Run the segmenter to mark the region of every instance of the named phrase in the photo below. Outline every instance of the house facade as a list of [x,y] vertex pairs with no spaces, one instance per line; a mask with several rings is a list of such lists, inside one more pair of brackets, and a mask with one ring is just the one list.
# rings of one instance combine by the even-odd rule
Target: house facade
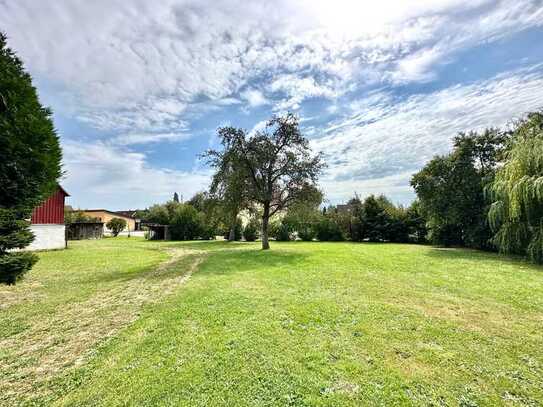
[[62,187],[58,186],[56,191],[38,207],[33,210],[30,229],[35,236],[34,241],[25,249],[30,250],[41,250],[62,249],[66,247],[66,235],[64,221],[64,212],[65,198],[69,195]]
[[133,219],[134,219],[135,225],[133,231],[138,231],[142,230],[141,227],[141,219],[137,216],[138,210],[124,210],[122,211],[116,211],[117,214]]
[[103,209],[88,209],[86,210],[81,210],[84,214],[92,218],[96,218],[100,222],[104,222],[104,232],[109,233],[110,231],[106,225],[111,219],[116,218],[124,219],[126,221],[127,225],[124,231],[134,231],[136,227],[136,220],[130,217],[116,212]]

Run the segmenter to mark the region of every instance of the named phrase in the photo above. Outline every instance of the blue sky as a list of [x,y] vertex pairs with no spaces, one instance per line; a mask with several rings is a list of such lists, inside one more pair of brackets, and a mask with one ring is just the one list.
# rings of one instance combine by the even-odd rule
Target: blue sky
[[216,127],[227,124],[257,131],[271,115],[291,111],[299,115],[303,130],[315,150],[324,152],[329,167],[320,182],[330,203],[342,202],[355,194],[385,193],[396,202],[408,203],[414,198],[408,179],[434,155],[447,152],[456,132],[505,125],[528,111],[543,108],[543,2],[534,0],[472,1],[447,0],[400,2],[391,0],[371,1],[194,1],[174,0],[76,1],[0,0],[0,26],[32,75],[43,102],[51,107],[64,150],[64,185],[71,194],[70,202],[74,207],[119,209],[140,208],[169,199],[175,190],[187,199],[207,186],[211,172],[197,157],[205,149],[217,146]]

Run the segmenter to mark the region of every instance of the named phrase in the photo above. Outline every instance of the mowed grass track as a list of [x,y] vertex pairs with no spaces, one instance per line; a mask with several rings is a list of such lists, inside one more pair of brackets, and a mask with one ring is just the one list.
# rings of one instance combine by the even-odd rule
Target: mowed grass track
[[[114,243],[145,258],[145,271],[164,260],[166,247],[188,253],[167,269],[163,295],[153,292],[158,300],[140,304],[138,314],[106,341],[90,346],[94,350],[79,364],[69,364],[48,380],[44,394],[32,400],[37,403],[64,405],[415,405],[539,405],[543,403],[543,269],[497,255],[465,250],[445,250],[411,245],[331,243],[272,243],[272,251],[261,252],[257,244],[211,242],[158,244],[124,239]],[[20,287],[49,277],[48,262],[55,265],[71,251],[45,253],[38,269]],[[113,239],[98,242],[84,242],[72,249],[100,259],[105,256],[100,247],[110,245]],[[183,275],[196,259],[203,259],[187,282],[177,284],[174,276]],[[24,337],[25,304],[19,304],[20,328],[11,328],[12,335]],[[65,303],[75,300],[80,289],[66,282],[63,291],[75,290]],[[112,276],[125,273],[123,266],[106,274]],[[154,272],[147,282],[153,286],[159,277]],[[10,374],[17,376],[17,367],[11,367]],[[62,341],[51,346],[63,349]],[[1,310],[3,319],[10,308]],[[29,395],[22,395],[20,400],[30,400]],[[114,318],[115,311],[104,317]],[[102,284],[97,276],[94,285]]]
[[39,253],[40,260],[26,278],[15,286],[0,286],[0,406],[33,403],[47,404],[58,395],[59,388],[53,382],[94,357],[96,348],[118,333],[137,318],[145,305],[159,301],[179,286],[185,272],[191,269],[200,256],[196,253],[171,247],[165,243],[157,244],[138,239],[119,238],[96,241],[70,242],[68,250],[43,252]]

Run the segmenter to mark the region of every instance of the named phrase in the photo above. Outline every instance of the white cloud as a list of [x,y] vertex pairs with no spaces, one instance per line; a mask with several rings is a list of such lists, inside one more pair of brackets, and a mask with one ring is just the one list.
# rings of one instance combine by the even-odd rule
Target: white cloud
[[88,207],[103,208],[114,210],[144,208],[152,204],[169,200],[175,191],[181,194],[188,199],[195,193],[206,188],[209,182],[209,172],[200,170],[188,171],[177,171],[159,168],[152,168],[147,162],[144,154],[134,152],[125,148],[113,146],[99,142],[89,145],[83,145],[77,142],[69,141],[64,144],[64,161],[68,176],[62,183],[71,195],[67,203],[75,207]]
[[[40,96],[56,113],[85,123],[107,134],[115,134],[114,139],[86,143],[84,148],[71,141],[65,145],[69,188],[73,188],[90,203],[104,199],[104,204],[112,204],[122,196],[137,207],[168,197],[173,190],[193,189],[205,182],[203,173],[175,171],[151,167],[144,155],[136,153],[127,146],[185,140],[193,120],[233,105],[268,106],[275,112],[298,108],[311,97],[330,99],[329,115],[345,114],[325,129],[314,124],[307,130],[318,139],[313,143],[328,154],[330,167],[326,182],[334,199],[348,197],[355,189],[362,193],[389,185],[392,193],[403,199],[409,194],[398,179],[421,165],[435,153],[448,150],[450,137],[458,131],[498,123],[541,105],[541,76],[534,72],[512,73],[470,85],[460,85],[427,95],[415,95],[400,100],[393,87],[411,82],[435,81],[438,66],[453,61],[457,52],[543,24],[543,9],[539,0],[443,0],[407,2],[392,0],[370,1],[328,0],[275,1],[205,0],[112,0],[39,2],[34,0],[0,1],[0,27],[9,34],[9,44],[19,53],[32,75],[48,87]],[[370,85],[386,89],[349,103],[350,98]],[[205,126],[215,128],[215,121]]]
[[251,107],[256,107],[264,105],[269,103],[265,96],[264,96],[262,92],[256,89],[247,89],[241,93],[241,97],[248,102]]
[[340,91],[336,89],[335,84],[333,80],[327,80],[326,83],[319,83],[312,77],[302,77],[292,74],[288,74],[277,77],[269,86],[270,92],[280,92],[286,95],[287,98],[278,103],[275,107],[276,110],[297,110],[304,99],[314,97],[322,97],[332,99],[339,96]]
[[182,141],[189,139],[192,135],[185,133],[130,133],[128,134],[124,134],[117,136],[111,140],[111,143],[117,145],[126,145],[147,144],[152,143]]
[[[287,94],[287,99],[280,95],[277,109],[296,108],[305,98],[317,95],[330,98],[366,83],[431,80],[434,65],[458,49],[543,24],[543,9],[537,0],[472,1],[448,0],[405,2],[386,0],[378,2],[341,0],[337,1],[272,2],[165,0],[160,2],[95,0],[91,2],[58,0],[53,3],[20,0],[0,3],[0,26],[10,34],[10,43],[21,55],[33,74],[46,79],[65,95],[54,107],[56,111],[73,112],[80,119],[98,128],[128,131],[170,131],[178,119],[188,120],[185,107],[203,99],[215,104],[220,100],[230,100],[250,82],[258,80]],[[244,96],[250,105],[263,104],[262,95],[253,92]]]
[[[329,187],[332,200],[346,199],[355,191],[364,194],[379,192],[374,187],[387,184],[391,177],[415,172],[436,154],[442,154],[449,151],[452,139],[458,132],[481,129],[492,126],[502,126],[511,120],[543,106],[543,65],[502,74],[490,79],[466,85],[458,85],[428,94],[413,95],[402,101],[392,100],[388,94],[377,94],[353,103],[344,117],[336,121],[311,142],[316,150],[324,152],[330,167],[322,182]],[[404,200],[413,195],[405,192],[408,188],[407,181],[396,192],[392,191],[393,199]]]
[[396,70],[392,72],[391,76],[394,82],[402,83],[415,81],[420,82],[427,82],[435,79],[435,74],[433,70],[439,62],[443,63],[444,52],[434,47],[420,50],[399,61],[398,61]]

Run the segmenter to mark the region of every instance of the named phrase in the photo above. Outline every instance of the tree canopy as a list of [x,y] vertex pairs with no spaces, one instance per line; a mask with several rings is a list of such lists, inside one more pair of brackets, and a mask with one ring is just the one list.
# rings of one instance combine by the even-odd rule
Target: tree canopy
[[223,222],[229,226],[228,240],[232,241],[236,240],[236,232],[238,225],[238,216],[241,211],[250,207],[251,203],[249,196],[249,189],[247,173],[245,167],[239,164],[235,157],[236,151],[232,149],[217,153],[208,152],[207,156],[209,163],[217,169],[213,176],[210,188],[210,194],[215,198],[220,211],[223,216]]
[[490,248],[491,233],[487,220],[489,203],[484,194],[485,187],[493,178],[495,170],[507,143],[508,135],[495,129],[488,129],[481,133],[472,132],[459,134],[454,140],[452,152],[448,155],[435,157],[423,169],[413,176],[411,183],[419,199],[421,208],[427,217],[430,236],[433,243],[446,245],[464,245],[475,248]]
[[51,117],[51,110],[41,105],[36,90],[32,84],[32,78],[24,69],[22,62],[7,45],[7,37],[0,32],[0,146],[0,208],[8,208],[31,209],[47,198],[55,190],[57,181],[61,174],[61,150]]
[[110,230],[114,237],[117,237],[121,231],[122,231],[126,228],[127,224],[126,220],[119,218],[113,218],[106,223],[106,227]]
[[269,249],[268,228],[270,217],[280,211],[286,209],[292,204],[315,192],[317,180],[324,166],[321,155],[312,155],[308,140],[300,132],[298,119],[290,113],[284,116],[272,118],[266,125],[265,129],[250,136],[245,130],[232,127],[221,127],[218,132],[223,148],[222,150],[210,150],[205,154],[216,171],[215,177],[219,179],[227,179],[230,172],[235,173],[235,179],[247,200],[262,206],[262,249]]

